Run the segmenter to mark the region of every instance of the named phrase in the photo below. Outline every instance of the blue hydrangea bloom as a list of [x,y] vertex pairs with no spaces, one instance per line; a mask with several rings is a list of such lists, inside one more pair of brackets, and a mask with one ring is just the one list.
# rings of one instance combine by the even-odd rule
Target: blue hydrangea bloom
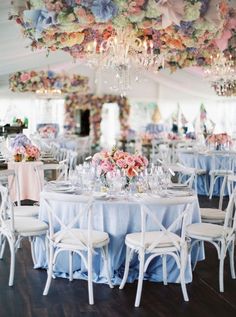
[[56,75],[55,74],[53,71],[49,70],[48,70],[47,74],[48,78],[52,78]]
[[25,147],[27,145],[31,144],[31,141],[30,140],[26,135],[22,134],[18,134],[11,142],[11,148],[21,147],[21,146]]
[[92,5],[91,10],[95,17],[97,21],[102,22],[106,22],[112,18],[117,15],[118,9],[116,5],[117,4],[114,4],[112,0],[94,0]]
[[57,89],[61,89],[62,87],[63,86],[61,81],[56,81],[53,86],[53,87]]
[[24,13],[24,19],[25,23],[28,23],[31,27],[35,29],[35,37],[36,39],[40,38],[43,31],[43,30],[48,28],[51,26],[56,24],[56,13],[54,12],[50,12],[47,10],[42,10],[36,9],[38,10],[25,10]]

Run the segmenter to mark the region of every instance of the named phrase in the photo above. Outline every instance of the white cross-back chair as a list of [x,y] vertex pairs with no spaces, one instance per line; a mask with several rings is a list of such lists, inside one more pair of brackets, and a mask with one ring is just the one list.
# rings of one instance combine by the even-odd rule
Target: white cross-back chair
[[224,261],[228,250],[230,259],[231,276],[235,280],[234,255],[235,233],[236,227],[236,215],[235,211],[236,201],[236,191],[234,191],[231,196],[228,205],[225,215],[224,224],[222,225],[210,223],[198,223],[187,226],[186,233],[189,238],[193,239],[192,243],[192,247],[197,243],[209,242],[214,245],[217,251],[219,262],[219,286],[220,292],[224,292]]
[[[78,254],[85,266],[88,272],[88,286],[89,304],[94,304],[92,277],[92,257],[96,249],[100,249],[104,260],[105,269],[107,274],[107,280],[110,287],[112,288],[108,266],[108,249],[109,237],[106,232],[98,231],[93,230],[93,213],[94,209],[93,202],[86,197],[80,196],[44,192],[42,195],[42,205],[46,208],[49,222],[49,232],[48,237],[49,253],[48,276],[43,295],[47,295],[49,290],[53,273],[53,268],[56,262],[58,254],[62,252],[68,251],[69,259],[69,280],[73,281],[73,254]],[[81,203],[82,207],[76,216],[69,223],[59,217],[56,212],[55,203],[62,201],[68,203]],[[57,224],[57,231],[55,228],[55,224]]]
[[9,244],[11,260],[10,267],[9,286],[12,286],[14,282],[15,262],[15,255],[19,247],[20,242],[24,238],[29,238],[31,245],[31,252],[34,265],[36,263],[35,256],[34,246],[35,238],[40,236],[45,235],[48,229],[48,225],[42,221],[33,217],[16,217],[14,213],[14,206],[10,199],[9,193],[7,187],[0,185],[1,202],[0,209],[0,224],[1,246],[0,259],[2,259],[6,241],[7,240]]
[[178,174],[178,183],[181,184],[188,186],[189,188],[193,188],[194,185],[194,183],[196,188],[196,175],[195,168],[187,167],[179,163],[172,165],[167,165],[167,167],[173,171],[173,172]]
[[234,173],[235,161],[235,156],[234,154],[229,152],[224,152],[216,151],[212,153],[211,168],[209,173],[210,177],[210,181],[209,198],[212,199],[214,188],[216,181],[220,178],[228,177],[228,176],[233,174]]
[[35,166],[35,170],[37,177],[37,179],[39,186],[41,192],[44,186],[47,181],[45,173],[47,171],[53,172],[53,171],[57,174],[56,176],[56,180],[66,180],[67,178],[67,164],[66,164],[62,162],[61,163],[45,164],[37,166]]
[[35,205],[31,206],[27,205],[21,205],[20,196],[20,189],[18,177],[17,172],[14,170],[9,169],[7,170],[1,170],[0,173],[0,183],[3,185],[8,187],[9,191],[15,187],[16,199],[17,204],[18,205],[14,206],[14,210],[15,216],[21,217],[29,217],[33,216],[34,217],[38,216],[39,208],[39,206]]
[[[135,307],[139,307],[141,298],[142,287],[144,275],[151,261],[158,256],[162,256],[163,281],[165,286],[167,283],[167,256],[173,256],[180,271],[180,281],[183,294],[184,300],[189,301],[185,281],[185,272],[188,256],[188,246],[185,234],[186,223],[188,214],[191,213],[191,209],[196,198],[193,196],[188,196],[186,197],[176,198],[175,200],[167,199],[160,199],[158,203],[160,207],[164,205],[175,205],[176,208],[182,205],[183,211],[177,213],[176,219],[166,228],[159,220],[154,212],[150,210],[146,204],[140,202],[141,222],[141,227],[140,232],[131,233],[126,235],[125,241],[126,247],[126,258],[124,275],[120,287],[121,290],[124,286],[128,277],[129,265],[135,251],[138,255],[139,263],[139,275],[135,303]],[[149,217],[151,221],[156,224],[157,230],[155,231],[147,231],[146,225]],[[180,234],[175,233],[179,230]]]

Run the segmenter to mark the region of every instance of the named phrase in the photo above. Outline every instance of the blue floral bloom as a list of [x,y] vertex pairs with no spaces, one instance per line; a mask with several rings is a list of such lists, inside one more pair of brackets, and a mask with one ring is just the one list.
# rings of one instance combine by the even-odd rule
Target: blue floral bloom
[[209,4],[209,0],[201,0],[202,4],[200,10],[201,17],[202,16],[204,16],[208,10]]
[[55,77],[55,73],[53,71],[49,70],[47,73],[48,78],[52,78]]
[[66,0],[66,4],[69,6],[75,7],[74,6],[76,5],[75,0]]
[[54,12],[50,12],[46,10],[40,10],[36,9],[38,10],[25,10],[24,13],[24,22],[29,24],[31,27],[35,29],[35,37],[36,39],[40,38],[42,33],[44,29],[48,29],[51,26],[56,24],[56,13]]
[[117,15],[118,11],[116,4],[114,4],[112,0],[94,0],[92,5],[91,10],[95,17],[99,22],[106,22],[112,18]]
[[11,148],[14,149],[14,148],[23,146],[24,148],[26,145],[30,145],[31,143],[30,139],[28,139],[28,137],[26,135],[22,134],[18,134],[11,142]]
[[57,89],[61,89],[63,86],[62,82],[60,81],[55,81],[54,85],[52,86]]
[[193,27],[192,29],[193,24],[192,21],[181,21],[180,24],[180,29],[183,33],[187,35],[191,35],[193,31]]
[[87,8],[91,8],[93,3],[93,0],[81,0],[80,4],[85,7]]

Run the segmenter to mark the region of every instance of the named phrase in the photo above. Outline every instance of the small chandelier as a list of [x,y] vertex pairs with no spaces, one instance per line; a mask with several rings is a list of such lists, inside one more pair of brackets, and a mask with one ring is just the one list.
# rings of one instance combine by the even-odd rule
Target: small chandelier
[[233,59],[231,53],[229,56],[225,55],[222,51],[215,56],[216,57],[211,56],[211,62],[210,66],[206,69],[204,69],[205,77],[208,80],[215,91],[219,96],[231,96],[233,95],[236,88],[236,75],[235,62]]
[[158,71],[160,67],[164,67],[164,55],[160,54],[158,55],[154,53],[153,42],[150,40],[141,40],[133,30],[125,29],[117,29],[110,37],[99,44],[95,38],[93,43],[88,45],[86,49],[86,61],[88,65],[94,66],[104,70],[113,70],[115,74],[113,82],[110,87],[112,90],[120,92],[121,96],[126,96],[127,91],[131,89],[131,69],[137,69],[140,73],[143,69],[147,70]]

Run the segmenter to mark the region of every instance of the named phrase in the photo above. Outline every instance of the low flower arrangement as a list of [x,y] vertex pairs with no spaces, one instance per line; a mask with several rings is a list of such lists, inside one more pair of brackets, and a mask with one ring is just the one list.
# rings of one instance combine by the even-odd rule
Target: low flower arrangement
[[27,145],[25,149],[25,155],[26,161],[34,161],[38,159],[40,155],[40,151],[36,146],[32,145]]
[[96,153],[93,157],[92,161],[93,165],[97,166],[100,176],[104,177],[109,172],[114,172],[117,170],[122,170],[129,181],[136,176],[141,172],[148,166],[148,162],[147,158],[141,155],[137,154],[132,155],[130,153],[115,149],[114,148],[111,152],[103,151]]
[[57,129],[54,127],[50,125],[45,125],[47,126],[44,126],[39,129],[39,133],[41,137],[46,138],[53,138],[55,137],[57,133]]
[[24,157],[28,161],[33,161],[38,159],[40,155],[40,151],[36,146],[32,145],[31,141],[30,140],[26,135],[22,134],[18,134],[12,141],[10,145],[14,158],[15,161],[18,162],[22,161]]
[[218,134],[213,134],[207,137],[206,142],[208,144],[212,144],[217,148],[215,149],[219,149],[223,147],[228,145],[228,146],[232,145],[232,140],[230,136],[226,133],[222,133]]

